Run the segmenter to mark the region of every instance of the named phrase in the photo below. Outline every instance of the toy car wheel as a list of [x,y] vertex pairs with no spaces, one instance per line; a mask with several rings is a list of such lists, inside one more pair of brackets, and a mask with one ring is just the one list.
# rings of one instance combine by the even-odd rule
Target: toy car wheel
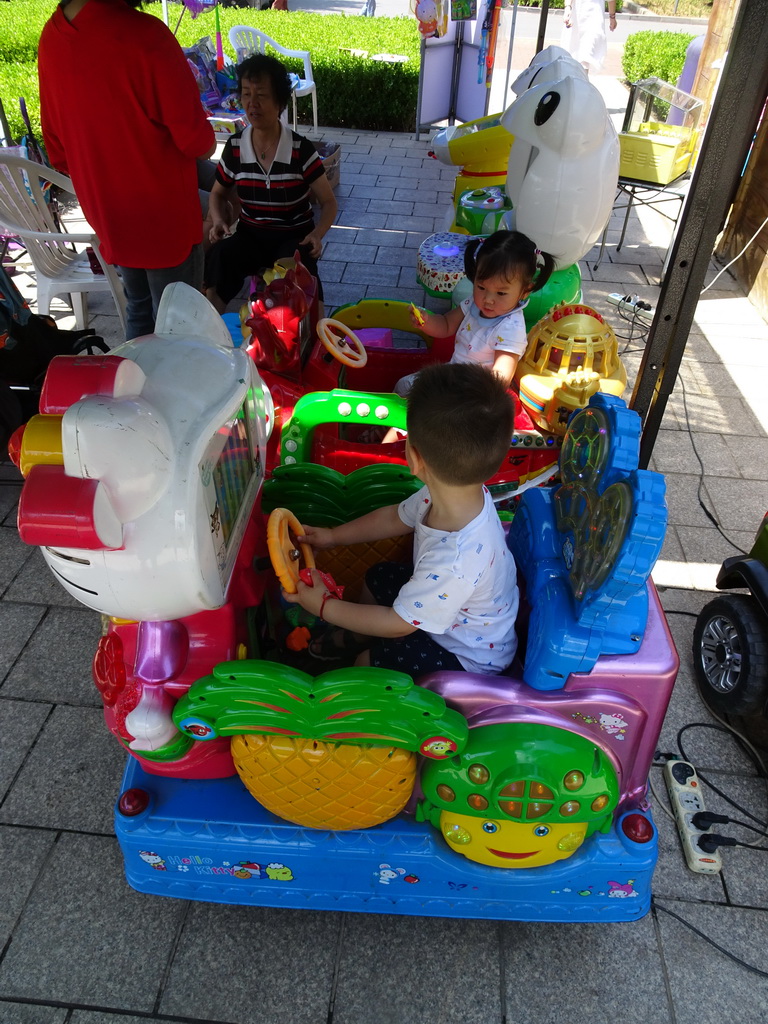
[[768,620],[753,598],[742,595],[726,594],[710,602],[699,614],[693,634],[693,657],[699,690],[705,704],[718,714],[745,714],[761,709],[768,699]]

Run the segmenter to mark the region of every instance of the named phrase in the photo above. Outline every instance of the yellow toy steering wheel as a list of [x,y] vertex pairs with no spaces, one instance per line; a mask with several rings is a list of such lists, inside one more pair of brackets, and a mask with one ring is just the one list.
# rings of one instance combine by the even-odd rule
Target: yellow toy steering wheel
[[303,534],[303,528],[293,513],[284,508],[275,508],[269,516],[267,527],[267,539],[268,551],[272,565],[279,580],[286,592],[294,594],[298,591],[299,572],[302,567],[315,568],[315,562],[312,550],[308,544],[296,541],[296,537]]
[[[325,317],[319,321],[317,325],[318,335],[324,347],[340,362],[345,365],[359,369],[367,364],[367,353],[363,345],[355,333],[348,327],[339,321]],[[338,338],[338,334],[333,332],[337,332],[343,336]]]

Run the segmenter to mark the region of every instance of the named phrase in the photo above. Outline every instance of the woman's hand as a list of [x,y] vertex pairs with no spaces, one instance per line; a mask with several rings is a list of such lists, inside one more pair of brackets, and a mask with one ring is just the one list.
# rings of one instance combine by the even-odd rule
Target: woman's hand
[[299,243],[300,246],[309,247],[310,255],[317,260],[321,255],[322,251],[322,236],[317,228],[316,228],[303,239]]
[[318,220],[312,231],[306,236],[300,244],[310,246],[310,254],[317,259],[322,255],[322,239],[334,223],[337,212],[337,201],[326,175],[324,174],[310,185],[310,191],[315,201],[320,207]]
[[229,237],[231,233],[229,225],[224,219],[216,219],[213,222],[209,232],[209,241],[213,244],[224,238]]

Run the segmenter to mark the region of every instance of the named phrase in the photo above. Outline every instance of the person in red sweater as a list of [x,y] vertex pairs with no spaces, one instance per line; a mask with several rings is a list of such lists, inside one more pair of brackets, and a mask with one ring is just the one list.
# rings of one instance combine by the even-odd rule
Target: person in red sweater
[[202,217],[197,184],[197,158],[209,158],[215,150],[214,133],[204,113],[194,76],[177,41],[162,20],[137,10],[141,0],[63,0],[43,29],[38,52],[42,131],[51,165],[70,176],[85,217],[98,235],[105,260],[119,266],[127,302],[127,338],[153,332],[158,303],[166,285],[178,281],[202,288]]

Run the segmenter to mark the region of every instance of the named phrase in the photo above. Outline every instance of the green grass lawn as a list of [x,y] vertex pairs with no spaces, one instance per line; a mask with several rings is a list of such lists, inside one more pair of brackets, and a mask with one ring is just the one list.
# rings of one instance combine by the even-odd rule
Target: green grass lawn
[[[356,16],[295,12],[286,17],[284,12],[243,8],[221,8],[220,17],[225,54],[234,59],[228,40],[228,31],[235,24],[252,24],[289,48],[310,50],[317,87],[320,123],[361,129],[410,131],[414,128],[420,57],[420,38],[415,17],[367,18]],[[37,78],[37,45],[44,25],[54,9],[54,0],[14,0],[0,3],[0,98],[4,105],[12,137],[19,138],[26,132],[18,109],[18,97],[25,97],[35,135],[40,135],[39,96]],[[185,11],[176,34],[181,46],[190,46],[205,36],[215,37],[215,14],[211,10],[194,19]],[[376,53],[404,54],[409,60],[403,65],[389,65],[344,53],[343,48]],[[169,5],[170,28],[176,27],[182,7],[175,3]],[[162,6],[159,2],[146,5],[147,12],[162,18]],[[300,100],[299,105],[300,118],[303,103],[309,108],[309,100]]]

